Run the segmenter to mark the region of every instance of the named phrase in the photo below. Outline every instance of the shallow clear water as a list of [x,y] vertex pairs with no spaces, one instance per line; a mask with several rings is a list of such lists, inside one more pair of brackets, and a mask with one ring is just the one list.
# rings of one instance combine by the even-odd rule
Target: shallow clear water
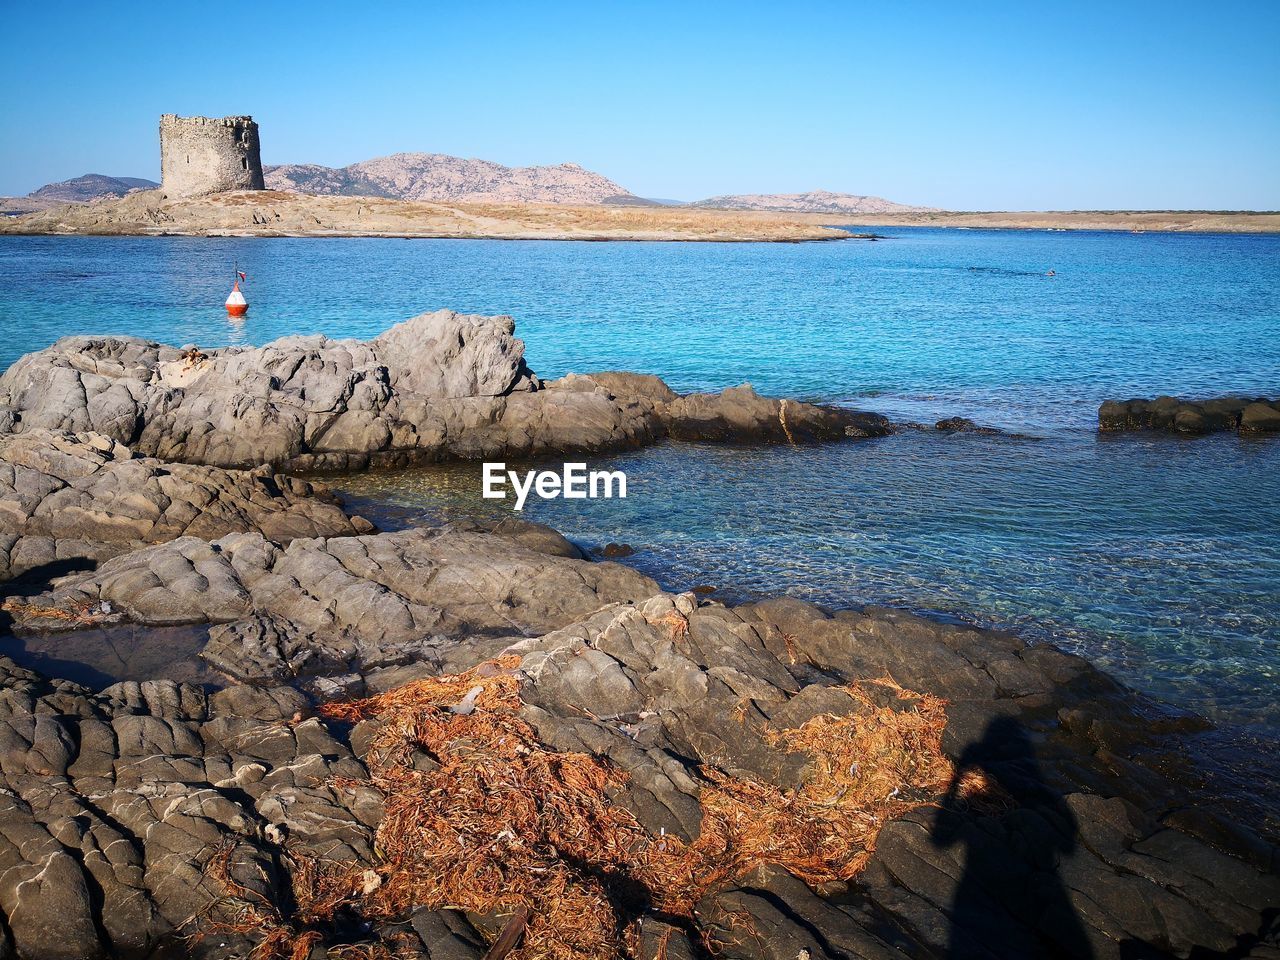
[[226,678],[209,667],[198,655],[208,642],[208,630],[204,627],[142,627],[131,624],[103,628],[54,633],[0,636],[0,652],[22,666],[42,673],[100,689],[118,681],[162,678],[199,684],[207,688],[225,686]]
[[[259,343],[295,331],[366,337],[415,312],[442,307],[514,314],[532,366],[542,376],[605,368],[657,372],[682,391],[749,381],[763,392],[838,401],[922,421],[957,414],[1031,434],[1036,440],[909,433],[884,440],[799,449],[746,450],[675,444],[601,461],[626,468],[631,486],[627,501],[532,503],[527,513],[590,545],[622,540],[639,548],[632,561],[671,587],[714,584],[727,599],[784,592],[837,604],[889,603],[1013,629],[1070,646],[1145,690],[1220,717],[1277,724],[1276,679],[1280,662],[1280,441],[1150,436],[1099,437],[1092,428],[1102,398],[1167,392],[1193,397],[1232,391],[1280,394],[1280,237],[918,230],[880,241],[798,245],[523,243],[475,241],[0,238],[4,315],[0,365],[69,333],[132,333],[179,344]],[[342,482],[378,520],[395,523],[504,509],[480,498],[478,465],[353,477]],[[230,325],[221,308],[234,261],[249,274],[250,317]]]
[[[177,344],[261,343],[297,331],[366,338],[415,313],[443,307],[516,316],[531,367],[542,376],[606,368],[659,373],[680,391],[751,382],[759,391],[822,399],[875,398],[879,409],[976,413],[993,423],[1021,428],[1092,423],[1097,404],[1108,396],[1277,390],[1280,367],[1280,237],[916,230],[886,240],[796,244],[688,244],[347,239],[0,238],[4,323],[14,334],[0,342],[0,366],[69,332],[133,334]],[[250,315],[240,324],[229,323],[222,307],[236,263],[249,274]]]
[[[967,435],[912,434],[822,448],[777,447],[762,451],[676,443],[592,463],[627,471],[627,500],[530,500],[522,515],[557,527],[589,549],[623,541],[638,551],[626,560],[674,590],[709,584],[727,603],[781,592],[832,605],[884,604],[940,612],[965,621],[1012,628],[1029,638],[1053,640],[1170,701],[1216,715],[1280,721],[1275,695],[1280,671],[1280,501],[1256,487],[1259,476],[1280,477],[1280,443],[1220,437],[1193,442],[1141,437],[1070,436],[1054,442]],[[340,483],[354,506],[384,527],[462,516],[497,516],[510,509],[508,501],[482,500],[480,465],[465,464],[344,478]]]

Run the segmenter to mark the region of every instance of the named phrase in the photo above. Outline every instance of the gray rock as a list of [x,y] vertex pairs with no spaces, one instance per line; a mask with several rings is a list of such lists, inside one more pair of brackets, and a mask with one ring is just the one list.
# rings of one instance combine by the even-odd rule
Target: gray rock
[[544,385],[528,369],[510,317],[482,317],[441,311],[412,318],[368,342],[292,335],[260,348],[232,347],[203,353],[125,337],[69,337],[18,360],[0,379],[0,427],[9,431],[52,430],[93,431],[164,460],[232,467],[272,466],[293,469],[347,469],[457,458],[533,457],[566,452],[593,453],[637,447],[666,435],[707,440],[798,442],[886,434],[887,422],[873,415],[758,397],[749,387],[680,399],[656,377],[611,373],[565,379]]
[[190,536],[212,539],[228,533],[254,531],[283,544],[297,537],[339,536],[370,532],[374,527],[361,517],[348,517],[336,497],[321,486],[259,470],[243,471],[184,464],[167,464],[153,458],[137,457],[122,443],[97,433],[68,434],[36,429],[17,435],[0,435],[0,581],[46,565],[74,566],[76,559],[93,563],[146,544]]
[[[204,656],[219,670],[240,680],[273,681],[326,671],[346,672],[346,664],[356,659],[370,667],[412,662],[445,663],[454,637],[466,635],[521,636],[552,630],[610,604],[644,599],[659,589],[651,579],[615,563],[592,563],[558,555],[545,530],[518,525],[491,534],[458,530],[419,530],[355,537],[296,540],[284,548],[256,534],[235,534],[211,543],[188,536],[111,559],[91,573],[69,576],[12,614],[18,629],[59,631],[94,626],[95,616],[73,615],[109,604],[114,617],[145,625],[192,623],[214,624]],[[520,541],[531,538],[541,550],[530,549]],[[51,610],[68,611],[67,619],[50,615]]]
[[883,436],[890,432],[890,423],[880,415],[762,397],[748,383],[714,394],[691,394],[669,402],[659,410],[671,436],[676,439],[697,441],[803,443],[855,437]]
[[412,914],[411,925],[426,948],[431,960],[481,960],[488,951],[488,944],[460,912],[449,910],[432,911],[418,910]]
[[1249,434],[1280,433],[1280,401],[1274,401],[1270,403],[1256,401],[1245,407],[1241,413],[1239,428],[1241,433]]
[[1099,429],[1103,431],[1149,430],[1195,435],[1227,431],[1262,434],[1280,432],[1280,400],[1253,399],[1230,396],[1200,402],[1184,401],[1167,395],[1150,400],[1105,401],[1098,410]]
[[585,559],[585,555],[578,547],[557,531],[546,525],[526,520],[516,516],[508,516],[495,523],[481,523],[477,521],[461,521],[451,524],[451,530],[484,532],[507,538],[537,552],[574,559]]
[[644,398],[656,405],[668,403],[678,399],[678,395],[659,377],[649,374],[640,374],[618,371],[602,371],[589,374],[584,377],[616,397]]

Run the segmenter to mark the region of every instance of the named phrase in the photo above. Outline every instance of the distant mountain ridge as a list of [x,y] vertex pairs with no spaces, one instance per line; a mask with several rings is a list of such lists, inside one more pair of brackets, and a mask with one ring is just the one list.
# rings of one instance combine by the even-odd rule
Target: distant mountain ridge
[[[336,168],[315,164],[272,165],[264,167],[266,188],[291,193],[325,196],[370,196],[390,199],[450,203],[514,203],[632,206],[686,206],[732,210],[851,215],[920,213],[938,212],[936,208],[906,205],[878,197],[817,190],[804,193],[724,195],[686,204],[677,201],[648,199],[637,196],[613,180],[573,163],[512,168],[495,162],[431,153],[399,153]],[[24,197],[0,198],[0,215],[18,215],[68,203],[85,203],[104,198],[120,198],[133,191],[158,188],[159,184],[149,179],[89,174],[44,186]]]
[[548,166],[508,167],[494,162],[432,153],[400,153],[335,168],[314,164],[289,164],[264,167],[267,189],[318,195],[371,196],[420,201],[514,203],[589,204],[644,202],[616,182],[571,162]]
[[157,188],[159,184],[148,179],[128,177],[115,177],[97,174],[86,174],[79,177],[46,185],[29,194],[31,198],[65,203],[72,202],[85,202],[102,197],[121,197],[133,190]]
[[128,177],[115,177],[98,174],[86,174],[74,178],[45,185],[23,197],[0,197],[0,215],[17,215],[67,203],[83,203],[106,197],[119,198],[135,190],[155,189],[159,184],[148,179]]
[[936,212],[936,208],[906,205],[878,197],[816,190],[803,193],[766,195],[762,194],[728,195],[698,201],[692,206],[722,209],[837,214],[859,214]]

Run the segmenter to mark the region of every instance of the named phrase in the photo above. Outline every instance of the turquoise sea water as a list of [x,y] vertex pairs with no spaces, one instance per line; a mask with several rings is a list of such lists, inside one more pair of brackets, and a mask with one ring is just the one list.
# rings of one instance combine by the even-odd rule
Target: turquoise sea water
[[[619,540],[638,548],[632,562],[673,588],[710,583],[728,600],[784,592],[837,605],[887,603],[1010,629],[1081,652],[1140,689],[1214,716],[1268,726],[1280,723],[1280,440],[1097,435],[1093,428],[1101,399],[1164,392],[1196,397],[1231,392],[1280,393],[1280,237],[903,230],[884,240],[791,245],[148,238],[0,238],[1,366],[68,333],[131,333],[179,344],[261,343],[290,332],[367,337],[416,312],[440,307],[514,314],[533,370],[544,376],[606,368],[658,372],[680,391],[750,382],[763,392],[845,403],[923,422],[958,414],[1029,435],[1030,439],[921,433],[813,448],[748,450],[674,444],[600,461],[629,471],[628,500],[532,503],[527,513],[590,546]],[[385,523],[501,510],[479,498],[479,467],[460,465],[346,479],[341,484]],[[221,307],[236,262],[249,276],[250,317],[230,325]]]

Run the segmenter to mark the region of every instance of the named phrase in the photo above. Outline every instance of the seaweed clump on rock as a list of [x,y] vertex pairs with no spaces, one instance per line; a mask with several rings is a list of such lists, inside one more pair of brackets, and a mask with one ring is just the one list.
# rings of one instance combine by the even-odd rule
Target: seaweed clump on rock
[[[498,942],[522,957],[586,960],[647,956],[644,920],[657,921],[662,952],[676,929],[690,930],[703,898],[766,864],[779,866],[812,886],[849,881],[865,868],[881,825],[941,796],[956,770],[941,750],[945,701],[909,691],[886,679],[848,685],[851,711],[842,716],[823,714],[769,737],[772,746],[809,757],[809,774],[793,790],[703,767],[701,832],[691,843],[673,834],[651,832],[615,797],[627,777],[601,756],[549,749],[521,715],[519,656],[509,654],[460,674],[421,679],[372,698],[324,705],[322,717],[354,726],[352,742],[363,742],[370,783],[382,797],[384,812],[374,840],[379,862],[370,865],[306,858],[293,862],[291,910],[270,904],[230,878],[225,853],[210,863],[226,892],[232,920],[211,924],[205,934],[229,929],[256,937],[255,959],[306,957],[313,946],[389,923],[408,921],[415,910],[459,909],[493,923]],[[963,781],[962,794],[977,804],[1003,802],[998,789],[975,771]],[[359,939],[346,945],[369,956],[392,957],[383,940]],[[702,946],[716,953],[715,937],[704,931]],[[365,786],[338,780],[334,788]]]

